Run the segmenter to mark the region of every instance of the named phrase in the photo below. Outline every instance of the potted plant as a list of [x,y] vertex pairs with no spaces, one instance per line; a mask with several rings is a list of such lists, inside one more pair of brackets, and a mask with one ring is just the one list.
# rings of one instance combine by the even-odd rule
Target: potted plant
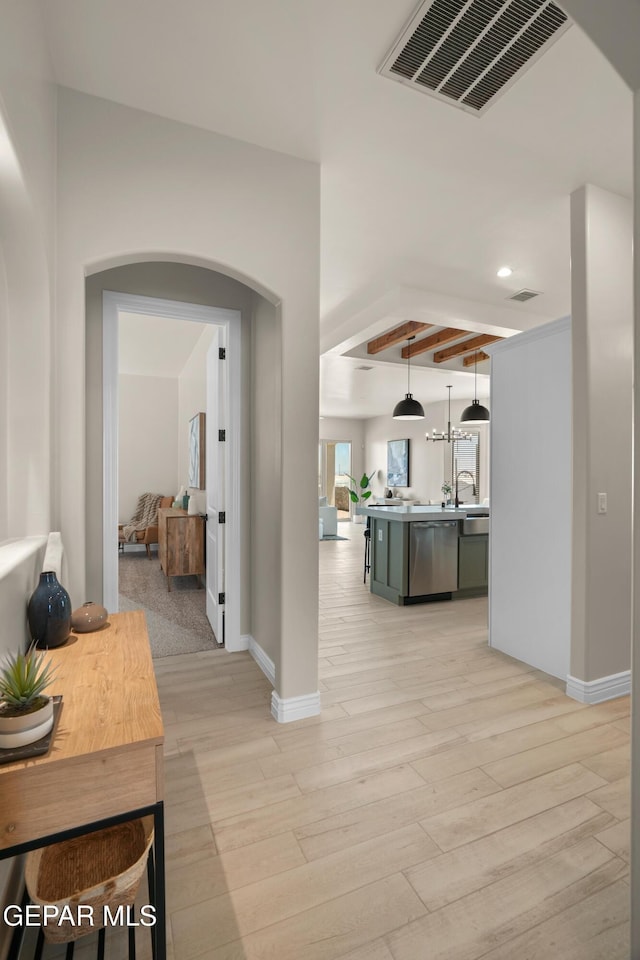
[[35,643],[28,648],[27,652],[8,655],[0,669],[0,748],[9,749],[23,746],[39,740],[49,732],[53,725],[53,699],[43,693],[53,679],[54,673],[51,662],[46,660],[46,654],[36,652]]
[[[349,491],[350,499],[356,506],[364,504],[372,495],[372,490],[370,486],[371,481],[377,471],[373,471],[371,475],[367,476],[364,472],[359,481],[347,474],[352,485]],[[364,523],[365,519],[364,515],[358,514],[357,509],[353,516],[353,522]]]
[[452,486],[449,481],[445,480],[441,486],[441,490],[444,498],[445,503],[448,503],[450,501],[452,492]]

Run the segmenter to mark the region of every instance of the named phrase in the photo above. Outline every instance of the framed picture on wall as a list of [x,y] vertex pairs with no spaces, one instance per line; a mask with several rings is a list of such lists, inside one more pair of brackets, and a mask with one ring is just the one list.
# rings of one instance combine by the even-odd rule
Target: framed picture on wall
[[387,485],[390,487],[409,487],[409,439],[387,441]]
[[205,413],[198,413],[189,422],[189,467],[188,484],[190,488],[205,489]]

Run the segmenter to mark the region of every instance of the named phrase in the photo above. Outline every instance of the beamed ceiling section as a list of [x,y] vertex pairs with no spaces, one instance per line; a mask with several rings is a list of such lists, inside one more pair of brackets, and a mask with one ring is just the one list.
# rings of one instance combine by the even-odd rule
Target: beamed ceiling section
[[[457,368],[462,361],[463,367],[471,367],[490,358],[481,348],[503,339],[499,336],[486,334],[479,335],[471,331],[450,327],[437,329],[434,325],[415,321],[409,321],[391,329],[367,343],[366,351],[369,356],[380,355],[378,359],[398,360],[397,350],[391,355],[390,350],[413,337],[410,343],[405,343],[400,352],[400,357],[404,359],[420,357],[427,361],[428,365],[451,365],[454,360]],[[386,350],[389,354],[384,356]]]

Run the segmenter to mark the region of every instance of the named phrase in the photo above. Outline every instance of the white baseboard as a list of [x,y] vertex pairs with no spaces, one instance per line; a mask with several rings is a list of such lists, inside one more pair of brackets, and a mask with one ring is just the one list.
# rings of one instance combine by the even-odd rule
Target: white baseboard
[[567,696],[584,703],[593,704],[630,694],[631,690],[631,672],[628,670],[617,674],[603,677],[593,681],[584,681],[569,675],[567,676],[566,691]]
[[249,650],[250,646],[250,642],[252,638],[248,635],[241,635],[237,643],[232,643],[234,642],[225,640],[225,650],[228,652],[240,652]]
[[[289,698],[281,698],[273,689],[271,700],[271,711],[274,718],[280,723],[286,723],[320,714],[320,692]],[[243,649],[248,649],[251,655],[272,685],[276,686],[276,669],[273,661],[252,635],[245,635],[240,640],[247,643]]]
[[276,672],[275,665],[273,661],[253,637],[249,635],[248,640],[249,642],[248,649],[251,655],[272,685],[276,686]]
[[280,698],[274,689],[271,700],[271,711],[274,718],[280,723],[285,723],[317,715],[321,713],[320,692],[288,698]]

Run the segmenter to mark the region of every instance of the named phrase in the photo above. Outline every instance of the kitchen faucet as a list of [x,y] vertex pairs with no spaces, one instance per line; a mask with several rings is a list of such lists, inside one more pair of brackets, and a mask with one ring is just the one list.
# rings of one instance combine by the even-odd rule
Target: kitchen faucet
[[465,474],[468,478],[472,485],[473,489],[472,495],[475,497],[476,493],[475,479],[470,471],[465,469],[460,471],[455,478],[455,507],[458,507],[460,505],[459,494],[459,478]]

